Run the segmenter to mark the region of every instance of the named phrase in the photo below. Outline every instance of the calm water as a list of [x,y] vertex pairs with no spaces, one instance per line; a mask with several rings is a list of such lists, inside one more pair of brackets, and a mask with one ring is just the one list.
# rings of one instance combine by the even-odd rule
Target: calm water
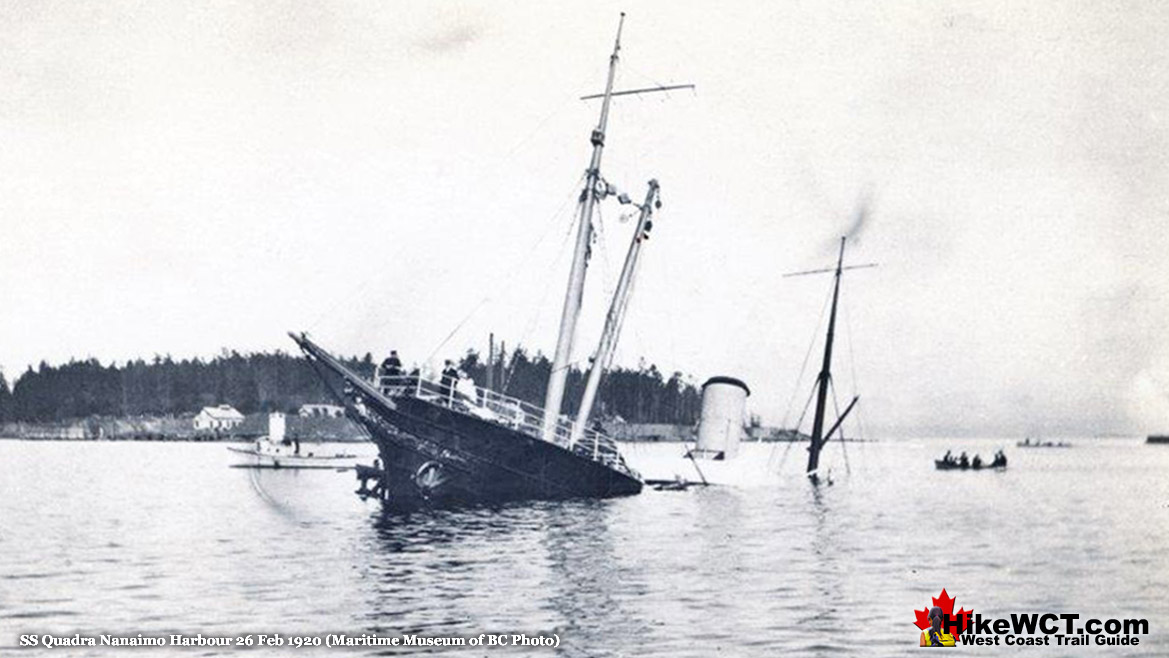
[[[1010,445],[1011,469],[1005,473],[934,472],[931,459],[953,446],[990,454],[1001,442],[892,441],[849,446],[850,476],[835,445],[835,485],[814,491],[798,475],[802,450],[792,449],[774,482],[682,492],[653,492],[620,500],[512,505],[501,508],[391,516],[352,495],[351,473],[231,469],[236,458],[218,444],[0,442],[0,652],[16,647],[19,632],[236,635],[246,633],[475,635],[486,633],[560,634],[563,655],[678,656],[807,654],[898,655],[918,643],[913,613],[944,587],[961,605],[998,617],[1015,612],[1075,612],[1087,616],[1148,618],[1152,632],[1132,654],[1169,655],[1169,448],[1128,440],[1079,440],[1071,450],[1019,450]],[[656,459],[675,459],[678,446],[638,446],[635,457],[648,470]],[[1052,649],[1051,655],[1122,654],[1114,646]],[[553,650],[445,649],[450,654],[544,653]],[[139,654],[214,655],[208,650],[152,649]],[[749,446],[745,459],[767,460],[772,446]],[[1004,649],[967,647],[965,652],[988,656]],[[117,655],[108,647],[88,651],[95,655]]]

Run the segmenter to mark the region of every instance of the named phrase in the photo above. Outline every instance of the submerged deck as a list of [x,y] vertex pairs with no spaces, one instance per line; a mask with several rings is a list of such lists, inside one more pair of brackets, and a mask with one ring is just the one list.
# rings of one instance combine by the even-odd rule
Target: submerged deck
[[522,400],[475,386],[447,385],[414,375],[375,375],[374,383],[381,394],[388,398],[410,397],[513,430],[534,439],[545,441],[639,479],[638,475],[628,466],[618,450],[615,439],[602,432],[586,428],[577,442],[571,441],[573,421],[563,415],[558,419],[553,436],[546,440],[543,434],[544,409]]

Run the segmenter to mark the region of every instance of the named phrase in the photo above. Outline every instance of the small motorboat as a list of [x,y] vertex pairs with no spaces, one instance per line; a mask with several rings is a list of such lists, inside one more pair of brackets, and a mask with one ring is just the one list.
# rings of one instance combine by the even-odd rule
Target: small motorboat
[[252,456],[253,463],[232,465],[243,468],[338,469],[345,470],[354,468],[358,456],[352,454],[336,453],[329,454],[320,452],[319,444],[315,445],[315,450],[303,445],[297,439],[290,439],[285,436],[285,420],[283,414],[274,413],[269,416],[269,435],[258,439],[245,448],[228,446],[228,450],[237,453]]
[[245,448],[229,446],[228,449],[236,453],[248,455],[254,457],[254,463],[235,465],[239,467],[268,468],[287,468],[302,469],[306,468],[349,469],[353,467],[357,459],[357,455],[340,453],[328,454],[302,448],[298,440],[275,442],[268,437],[262,437]]

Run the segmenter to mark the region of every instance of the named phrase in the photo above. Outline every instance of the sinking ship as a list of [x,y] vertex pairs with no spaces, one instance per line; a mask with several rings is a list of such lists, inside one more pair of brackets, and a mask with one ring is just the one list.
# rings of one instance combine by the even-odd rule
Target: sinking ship
[[[694,445],[679,458],[652,463],[636,448],[631,448],[630,456],[649,473],[646,483],[661,489],[684,489],[694,485],[720,485],[741,486],[773,483],[776,475],[770,459],[762,456],[754,445],[743,446],[746,429],[745,405],[751,391],[745,382],[735,377],[715,376],[703,383],[701,414]],[[832,364],[841,278],[844,271],[877,266],[872,263],[846,266],[843,261],[846,238],[842,237],[836,267],[784,274],[790,276],[829,273],[834,275],[830,310],[821,369],[813,391],[816,402],[810,436],[806,436],[808,457],[805,476],[815,485],[821,481],[820,457],[827,443],[836,435],[842,445],[849,440],[844,438],[842,424],[859,402],[859,396],[854,396],[829,427],[828,409],[829,393],[833,388]],[[788,432],[788,447],[805,439],[797,427]],[[830,474],[824,473],[824,480],[831,482]]]
[[[586,97],[601,99],[600,119],[590,135],[592,152],[578,204],[576,239],[554,356],[543,408],[487,389],[468,391],[418,376],[383,373],[371,381],[359,375],[303,333],[290,335],[353,419],[367,431],[380,450],[378,463],[358,468],[361,494],[375,496],[396,507],[490,503],[514,500],[635,495],[643,489],[642,479],[624,460],[611,436],[587,426],[604,369],[610,364],[628,304],[641,251],[648,239],[655,211],[661,207],[658,181],[650,179],[643,203],[637,204],[602,177],[600,170],[612,97],[693,87],[689,84],[614,92],[613,88],[621,41],[622,16],[609,65],[605,93]],[[609,309],[575,420],[560,413],[583,293],[593,231],[592,220],[596,206],[610,196],[639,210],[626,258]]]

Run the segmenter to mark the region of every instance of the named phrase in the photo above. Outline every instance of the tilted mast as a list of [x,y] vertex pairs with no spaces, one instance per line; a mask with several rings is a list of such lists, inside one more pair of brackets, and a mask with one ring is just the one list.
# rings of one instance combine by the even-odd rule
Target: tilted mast
[[818,378],[817,406],[816,406],[807,467],[807,474],[814,476],[818,468],[820,452],[825,442],[823,436],[823,430],[828,388],[831,377],[831,364],[840,281],[842,271],[843,257],[846,238],[842,237],[839,257],[835,272],[835,281],[822,368]]
[[559,330],[558,340],[547,388],[542,433],[545,440],[554,441],[575,334],[576,326],[581,306],[589,249],[592,233],[592,218],[595,204],[605,191],[600,172],[601,161],[616,69],[619,57],[621,32],[625,16],[622,12],[613,52],[610,58],[609,70],[598,125],[592,132],[590,139],[593,149],[584,187],[581,194],[578,231]]
[[587,426],[601,378],[610,361],[617,342],[627,306],[632,283],[636,270],[642,246],[652,225],[651,218],[658,201],[659,185],[658,180],[650,180],[644,204],[640,205],[640,215],[611,303],[602,335],[597,348],[582,398],[577,418],[572,430],[570,445],[580,440]]

